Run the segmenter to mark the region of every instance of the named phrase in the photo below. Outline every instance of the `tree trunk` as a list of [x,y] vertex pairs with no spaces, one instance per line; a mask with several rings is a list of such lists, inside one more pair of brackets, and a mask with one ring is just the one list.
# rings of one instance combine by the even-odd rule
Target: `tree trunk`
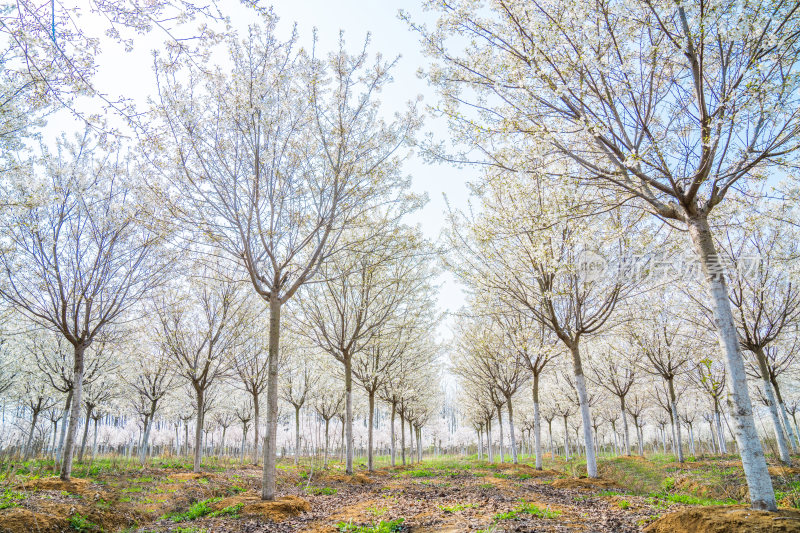
[[88,436],[89,424],[91,416],[93,410],[93,406],[88,406],[86,412],[85,417],[85,421],[81,444],[78,456],[78,461],[83,463]]
[[92,450],[91,460],[93,461],[97,453],[97,446],[98,428],[99,418],[94,418],[94,430]]
[[324,463],[323,468],[327,468],[328,464],[329,437],[329,426],[330,418],[325,419],[325,432]]
[[726,441],[721,423],[720,411],[717,409],[714,413],[716,433],[717,433],[717,442],[719,446],[719,452],[722,454],[727,454],[727,448]]
[[726,360],[728,392],[733,403],[732,410],[736,430],[735,434],[749,490],[752,509],[776,511],[777,505],[763,450],[754,421],[751,402],[748,390],[744,363],[740,350],[736,328],[731,309],[727,285],[724,276],[719,270],[720,263],[707,220],[704,216],[696,216],[688,219],[688,229],[703,269],[709,287],[714,318],[719,337],[720,346]]
[[391,408],[390,438],[390,444],[391,466],[394,467],[396,463],[395,423],[396,411],[396,403],[392,401]]
[[86,346],[82,344],[77,344],[74,348],[73,383],[73,389],[72,404],[70,410],[70,415],[69,426],[67,430],[62,463],[61,467],[60,478],[65,481],[70,481],[73,459],[73,454],[82,398],[83,377],[84,367],[84,355]]
[[353,474],[353,463],[354,445],[352,419],[353,415],[352,410],[352,360],[350,354],[344,354],[345,378],[346,407],[345,418],[346,457],[346,472],[349,476]]
[[405,424],[404,415],[401,411],[400,415],[401,429],[400,433],[401,439],[401,447],[402,465],[406,466],[406,459],[405,438],[405,434],[404,432],[405,428]]
[[782,426],[770,378],[767,360],[762,347],[757,347],[754,351],[758,364],[762,380],[762,385],[768,404],[767,406],[773,426],[779,451],[780,460],[787,465],[791,465],[791,460],[788,441]]
[[487,422],[487,443],[488,459],[490,463],[494,463],[494,453],[492,439],[491,422],[491,418]]
[[374,472],[373,453],[374,423],[374,413],[375,409],[374,405],[375,401],[375,391],[371,389],[368,393],[368,406],[369,410],[368,421],[368,472]]
[[513,409],[510,395],[506,396],[506,401],[509,418],[510,438],[511,442],[512,456],[512,460],[513,464],[518,464],[518,458],[516,442],[515,431],[513,419]]
[[567,420],[567,416],[563,416],[564,426],[564,444],[565,448],[564,455],[567,462],[570,458],[569,441],[569,434]]
[[[38,418],[39,414],[39,410],[34,409],[32,413],[32,419],[30,429],[26,443],[24,452],[23,461],[24,462],[28,461],[31,453],[34,433],[35,428]],[[41,406],[41,399],[39,403]]]
[[798,440],[798,436],[794,429],[790,423],[784,401],[776,378],[770,374],[770,379],[775,392],[780,413],[782,417],[786,431],[789,435],[790,443],[793,451],[797,451],[797,447],[800,446],[800,440]]
[[243,429],[241,445],[240,450],[240,464],[244,465],[245,457],[246,440],[247,434],[247,425],[243,423]]
[[533,401],[534,423],[534,441],[536,470],[542,470],[543,466],[541,435],[541,418],[539,402],[539,378],[538,374],[534,374],[533,387]]
[[504,441],[502,415],[502,405],[497,405],[498,418],[499,430],[499,448],[500,464],[504,463]]
[[477,432],[478,442],[478,459],[479,461],[483,459],[483,447],[482,432],[480,428],[479,428],[475,431]]
[[270,298],[269,351],[267,390],[267,426],[264,441],[264,463],[262,475],[262,500],[274,500],[276,491],[277,441],[278,395],[278,366],[280,339],[280,323],[281,303],[277,295],[277,290],[273,290]]
[[252,396],[254,412],[254,431],[253,442],[252,461],[255,466],[258,466],[260,462],[260,456],[258,452],[260,441],[259,426],[260,428],[260,414],[259,395],[253,391]]
[[623,430],[625,451],[625,456],[631,456],[630,446],[630,442],[629,429],[626,410],[625,400],[625,396],[620,396],[620,402],[621,414],[623,426]]
[[582,420],[587,466],[587,474],[589,478],[594,478],[598,477],[594,444],[592,434],[590,409],[583,371],[581,357],[577,339],[570,347],[571,352],[578,396]]
[[61,461],[63,457],[62,453],[65,439],[67,426],[69,421],[69,414],[71,409],[73,394],[73,389],[70,389],[67,395],[65,403],[61,425],[61,430],[59,436],[58,446],[55,454],[57,461]]
[[295,446],[294,463],[296,467],[299,463],[300,447],[301,446],[300,437],[300,420],[299,422],[300,406],[295,404]]
[[144,467],[147,457],[147,453],[149,438],[151,431],[153,420],[154,412],[154,408],[148,415],[145,422],[145,428],[140,449],[140,464]]
[[195,439],[195,445],[193,465],[193,472],[197,473],[201,471],[201,466],[203,447],[204,404],[204,390],[197,388],[195,390],[196,394],[197,414],[196,418]]
[[550,450],[551,456],[551,460],[555,460],[555,451],[553,439],[552,426],[552,420],[550,420],[549,422],[548,420],[549,440]]
[[684,457],[682,443],[681,427],[678,415],[676,394],[674,388],[674,380],[671,378],[667,380],[670,397],[670,405],[672,422],[675,433],[675,444],[679,463],[684,463]]
[[419,463],[421,463],[423,454],[422,446],[422,442],[421,427],[416,427],[417,446],[418,462]]

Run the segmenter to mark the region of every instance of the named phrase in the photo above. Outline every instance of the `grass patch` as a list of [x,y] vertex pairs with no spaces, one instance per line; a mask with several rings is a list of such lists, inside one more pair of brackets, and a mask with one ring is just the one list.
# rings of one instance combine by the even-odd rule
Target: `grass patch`
[[98,525],[92,522],[85,517],[80,514],[74,514],[69,518],[68,522],[71,529],[80,532],[86,532],[99,531],[100,529]]
[[[162,517],[164,519],[168,519],[174,522],[180,522],[194,520],[214,513],[214,512],[209,505],[222,500],[218,497],[196,502],[190,506],[190,507],[187,511],[167,514]],[[226,508],[222,510],[230,509],[231,508]],[[216,511],[219,513],[223,511]]]
[[333,495],[337,493],[338,489],[330,487],[316,487],[310,486],[305,488],[305,492],[309,494],[316,495]]
[[513,510],[495,515],[494,520],[496,521],[509,520],[515,520],[521,518],[521,515],[526,514],[542,518],[553,519],[563,514],[559,511],[551,510],[548,508],[543,509],[531,503],[526,503],[524,502]]
[[448,513],[452,513],[459,512],[466,509],[479,507],[478,503],[473,503],[469,504],[458,504],[450,506],[439,505],[438,507],[443,511]]
[[336,527],[340,533],[393,533],[401,531],[404,520],[403,518],[399,518],[391,521],[381,521],[376,524],[368,525],[357,525],[350,522],[339,522]]
[[413,478],[428,477],[434,477],[437,475],[435,471],[429,470],[417,469],[419,470],[410,470],[404,473],[406,475]]
[[0,509],[5,509],[20,506],[19,502],[27,498],[27,494],[9,489],[5,489],[0,497]]

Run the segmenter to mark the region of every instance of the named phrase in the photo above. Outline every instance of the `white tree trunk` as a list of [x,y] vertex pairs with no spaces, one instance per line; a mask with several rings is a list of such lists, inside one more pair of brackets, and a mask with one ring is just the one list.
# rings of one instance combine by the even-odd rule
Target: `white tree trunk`
[[752,508],[756,509],[777,510],[776,501],[763,450],[755,425],[747,384],[746,374],[730,303],[727,285],[721,270],[721,263],[715,248],[709,225],[705,217],[701,216],[688,219],[688,229],[707,281],[711,297],[711,303],[720,346],[726,362],[728,391],[733,403],[732,412],[736,429],[735,433],[749,490]]

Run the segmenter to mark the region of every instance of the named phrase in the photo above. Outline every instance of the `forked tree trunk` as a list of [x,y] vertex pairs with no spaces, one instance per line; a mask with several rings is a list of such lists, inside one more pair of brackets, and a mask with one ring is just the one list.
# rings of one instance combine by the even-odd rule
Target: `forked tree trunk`
[[714,244],[709,225],[705,216],[696,216],[688,220],[689,233],[701,263],[711,295],[711,304],[721,349],[726,360],[728,390],[733,404],[732,409],[735,428],[735,434],[748,486],[752,509],[777,511],[776,501],[763,450],[754,421],[751,402],[747,386],[746,374],[730,303],[728,289],[724,276],[719,268],[721,264]]
[[273,290],[270,298],[269,351],[267,390],[267,426],[264,441],[264,464],[262,476],[262,500],[274,500],[276,491],[277,441],[278,387],[278,364],[280,340],[280,323],[281,303],[277,295],[277,290]]
[[74,448],[82,397],[85,346],[82,343],[74,346],[73,385],[73,393],[70,414],[69,426],[67,430],[60,475],[60,478],[65,481],[69,481],[71,476]]

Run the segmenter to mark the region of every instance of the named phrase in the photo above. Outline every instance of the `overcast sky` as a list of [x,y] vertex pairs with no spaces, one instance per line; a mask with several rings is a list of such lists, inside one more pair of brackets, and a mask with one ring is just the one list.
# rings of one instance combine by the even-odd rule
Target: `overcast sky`
[[[279,31],[287,36],[296,22],[302,46],[310,47],[313,31],[317,29],[317,52],[333,51],[338,45],[339,32],[343,29],[348,47],[353,53],[359,51],[367,34],[371,34],[370,52],[380,52],[386,59],[401,56],[393,73],[395,82],[381,96],[388,114],[404,109],[407,102],[421,96],[424,104],[436,104],[436,94],[417,75],[418,70],[426,66],[426,58],[421,54],[418,38],[397,15],[401,9],[410,13],[415,21],[433,20],[431,14],[423,12],[420,0],[277,0],[273,7],[280,20]],[[111,41],[104,40],[103,52],[97,59],[99,66],[96,87],[112,96],[122,94],[134,100],[140,108],[145,108],[148,96],[155,94],[152,64],[152,50],[160,47],[167,36],[155,29],[151,34],[136,37],[133,52],[126,53]],[[405,166],[405,172],[412,177],[414,191],[427,193],[430,200],[422,210],[407,219],[407,223],[419,223],[428,239],[437,239],[445,222],[445,194],[453,207],[466,206],[467,196],[466,181],[476,176],[475,168],[459,169],[446,165],[427,165],[415,156]],[[461,288],[450,275],[442,275],[439,303],[441,310],[456,310],[465,302]],[[255,20],[253,12],[236,0],[221,0],[220,5],[231,18],[234,26],[242,29]],[[424,129],[442,138],[448,134],[443,124],[428,120]],[[99,24],[94,25],[91,16],[82,18],[88,34],[101,36],[104,28]],[[54,135],[62,128],[54,127],[48,131]],[[446,336],[448,331],[444,326],[440,333]],[[51,126],[59,126],[59,120],[51,122]]]

